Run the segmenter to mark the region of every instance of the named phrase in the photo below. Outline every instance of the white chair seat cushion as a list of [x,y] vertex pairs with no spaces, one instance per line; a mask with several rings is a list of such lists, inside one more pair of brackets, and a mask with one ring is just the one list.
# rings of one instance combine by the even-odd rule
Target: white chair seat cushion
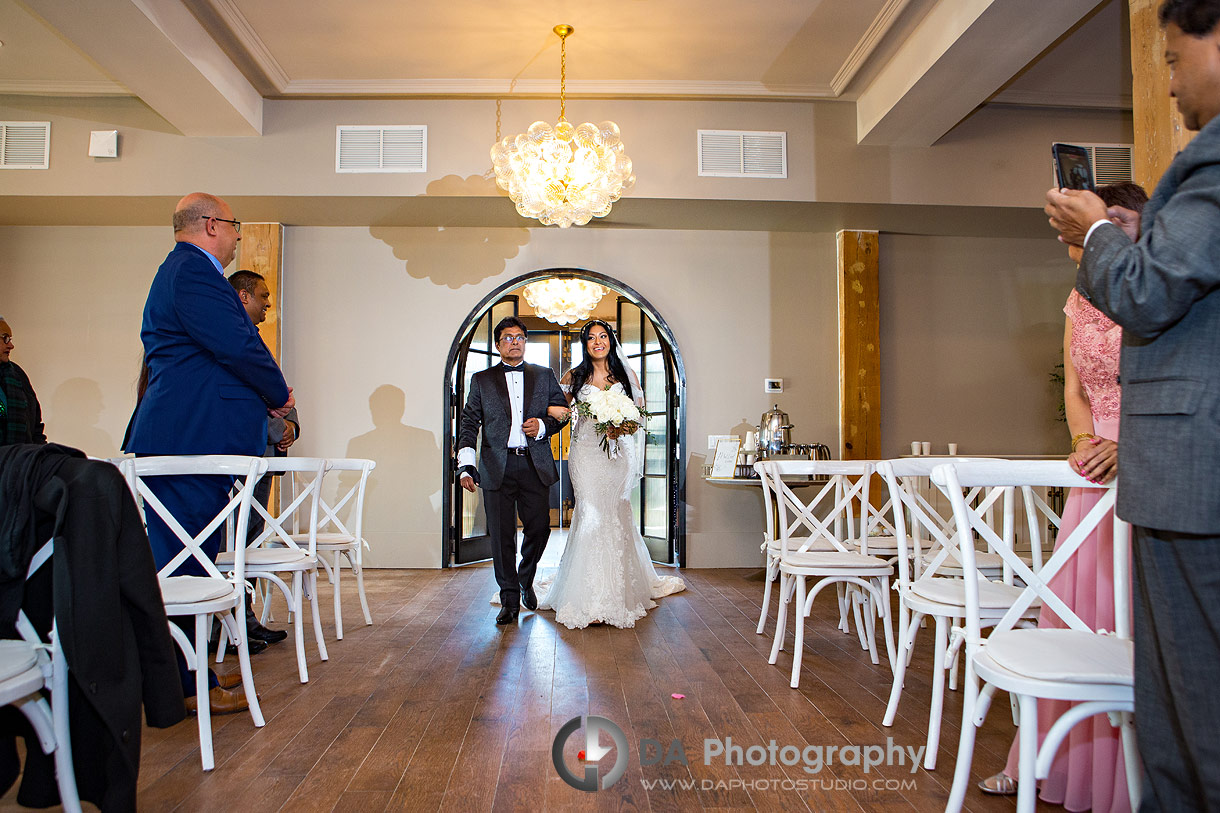
[[[245,560],[247,566],[268,566],[282,564],[294,564],[310,559],[308,552],[286,547],[274,547],[270,548],[264,548],[246,549]],[[217,558],[217,565],[221,567],[232,566],[234,562],[234,553],[230,551],[222,551]]]
[[[911,583],[911,592],[924,599],[942,604],[960,606],[965,606],[965,585],[962,579],[936,578],[927,577],[919,579]],[[1022,588],[1001,583],[979,580],[979,608],[993,610],[1009,608],[1023,592]],[[1035,600],[1034,607],[1039,606],[1039,602]]]
[[870,551],[875,550],[890,552],[897,551],[898,545],[896,537],[892,535],[877,535],[867,537],[867,545]]
[[804,553],[796,552],[790,552],[783,558],[783,562],[793,566],[807,568],[840,568],[844,569],[873,568],[886,568],[890,567],[889,563],[882,559],[871,556],[864,556],[858,553],[834,551],[809,551]]
[[[317,533],[316,538],[318,546],[325,545],[352,545],[355,541],[353,536],[349,534],[333,533]],[[309,533],[293,534],[291,538],[299,544],[304,543],[308,544],[309,539]]]
[[[809,549],[813,551],[824,552],[835,552],[839,550],[830,541],[823,539],[818,539],[810,544]],[[781,549],[781,543],[777,540],[769,540],[768,545],[769,551],[778,556]],[[789,539],[790,549],[795,551],[804,540],[800,539]]]
[[[1003,557],[999,554],[991,552],[976,551],[975,558],[977,568],[981,571],[1003,571]],[[961,566],[960,561],[956,553],[949,553],[938,569],[938,573],[957,575],[961,575]],[[929,567],[938,554],[927,553],[923,557],[924,568]]]
[[37,662],[35,648],[28,641],[15,640],[0,640],[0,681],[7,680],[13,677],[20,675],[36,666]]
[[222,598],[232,593],[233,585],[229,581],[206,576],[172,576],[159,579],[164,604],[190,604],[209,601]]
[[1131,684],[1133,679],[1133,642],[1127,639],[1068,629],[1014,629],[992,634],[987,640],[985,652],[996,664],[1017,674],[1040,680],[1074,683]]

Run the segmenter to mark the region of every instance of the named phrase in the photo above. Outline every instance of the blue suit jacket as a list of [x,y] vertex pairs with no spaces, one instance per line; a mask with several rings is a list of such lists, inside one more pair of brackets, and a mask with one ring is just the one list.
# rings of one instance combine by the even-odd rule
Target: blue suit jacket
[[133,415],[125,451],[141,454],[237,454],[262,456],[267,444],[267,408],[286,404],[289,394],[283,375],[242,306],[237,293],[202,250],[188,243],[178,243],[157,271],[145,305],[141,334],[149,376],[147,392]]
[[1118,515],[1141,527],[1210,535],[1220,531],[1220,397],[1220,177],[1220,120],[1219,116],[1207,124],[1169,166],[1142,213],[1140,239],[1134,244],[1114,225],[1100,225],[1089,237],[1076,281],[1079,292],[1124,329],[1120,369],[1122,390],[1119,454]]

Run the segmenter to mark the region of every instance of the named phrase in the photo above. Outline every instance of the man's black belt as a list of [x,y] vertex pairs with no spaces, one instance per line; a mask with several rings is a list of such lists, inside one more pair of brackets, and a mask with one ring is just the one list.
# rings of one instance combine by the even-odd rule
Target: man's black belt
[[524,456],[528,454],[528,447],[508,447],[507,450],[508,454],[520,456]]

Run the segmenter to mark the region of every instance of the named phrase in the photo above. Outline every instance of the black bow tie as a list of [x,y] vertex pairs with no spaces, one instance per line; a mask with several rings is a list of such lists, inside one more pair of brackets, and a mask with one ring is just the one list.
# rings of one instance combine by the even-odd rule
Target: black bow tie
[[522,373],[525,371],[525,365],[523,362],[521,365],[514,367],[508,365],[504,363],[498,365],[504,373],[514,373],[512,372]]

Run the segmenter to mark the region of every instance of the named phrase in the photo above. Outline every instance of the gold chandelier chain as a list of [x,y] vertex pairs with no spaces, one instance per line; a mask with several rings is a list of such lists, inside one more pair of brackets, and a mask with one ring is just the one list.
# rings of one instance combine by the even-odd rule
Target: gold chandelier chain
[[566,37],[561,37],[561,91],[560,95],[561,107],[559,121],[566,121]]

